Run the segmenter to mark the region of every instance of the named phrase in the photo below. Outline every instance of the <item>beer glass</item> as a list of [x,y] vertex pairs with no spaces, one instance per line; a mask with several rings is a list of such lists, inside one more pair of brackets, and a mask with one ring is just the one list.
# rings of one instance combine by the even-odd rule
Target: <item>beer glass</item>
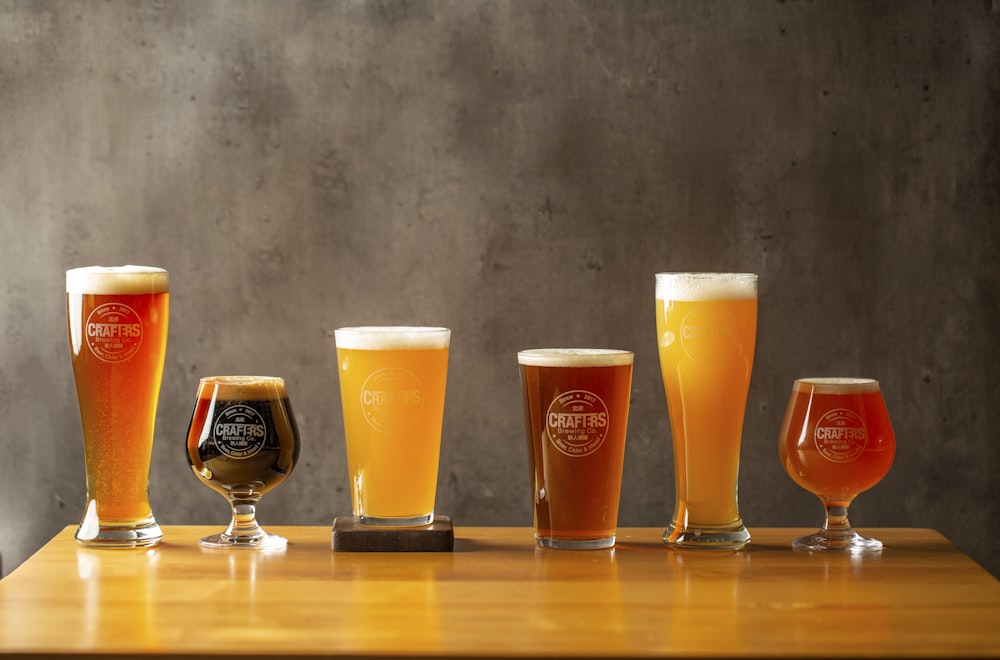
[[433,523],[451,331],[445,327],[368,326],[336,329],[335,334],[353,513],[356,523],[374,526],[418,526]]
[[80,544],[93,547],[143,547],[157,544],[162,536],[148,501],[148,479],[157,406],[167,342],[169,298],[169,275],[164,269],[138,266],[86,267],[66,271],[68,334],[84,441],[87,491],[87,502],[83,519],[75,535]]
[[300,449],[300,438],[284,380],[278,377],[246,376],[223,376],[201,378],[187,434],[187,458],[192,470],[201,482],[224,496],[231,505],[233,519],[225,531],[200,539],[201,546],[226,548],[237,547],[281,550],[287,546],[286,538],[264,532],[256,520],[256,506],[263,495],[287,479],[298,460]]
[[673,439],[676,497],[672,523],[663,536],[667,546],[684,548],[739,549],[751,540],[738,510],[737,493],[742,428],[755,348],[757,309],[757,278],[756,274],[718,273],[661,273],[656,275],[656,323],[660,362]]
[[800,550],[862,552],[881,549],[882,541],[861,536],[850,526],[847,509],[858,494],[873,487],[886,475],[894,459],[895,447],[894,434],[878,381],[865,378],[802,378],[794,382],[779,437],[779,454],[783,467],[797,484],[819,497],[826,511],[826,520],[822,529],[814,534],[794,540],[793,547]]
[[591,549],[612,547],[615,543],[633,365],[633,352],[602,349],[537,349],[518,352],[518,358],[534,508],[534,530],[537,546],[564,549]]

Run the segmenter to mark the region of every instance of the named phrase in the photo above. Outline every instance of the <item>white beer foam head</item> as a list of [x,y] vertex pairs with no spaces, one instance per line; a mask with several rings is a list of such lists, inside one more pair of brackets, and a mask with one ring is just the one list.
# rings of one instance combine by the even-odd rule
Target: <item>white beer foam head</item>
[[262,376],[215,376],[201,378],[202,388],[209,387],[214,391],[216,399],[225,401],[234,400],[268,400],[273,397],[287,398],[287,392],[284,380],[280,377]]
[[810,377],[798,379],[794,382],[793,390],[797,392],[810,392],[818,394],[855,394],[881,391],[878,381],[870,378],[838,377]]
[[518,352],[518,363],[524,365],[554,367],[584,367],[633,365],[634,353],[629,351],[613,349],[573,348],[547,348],[545,349],[531,349]]
[[335,341],[338,348],[361,350],[403,350],[426,349],[441,349],[449,347],[451,330],[443,327],[403,326],[362,326],[335,329]]
[[749,273],[660,273],[655,276],[657,300],[693,301],[718,300],[752,300],[757,298],[757,275]]
[[165,269],[153,267],[129,265],[112,267],[94,266],[66,270],[66,293],[107,295],[114,294],[142,294],[169,292],[169,274]]

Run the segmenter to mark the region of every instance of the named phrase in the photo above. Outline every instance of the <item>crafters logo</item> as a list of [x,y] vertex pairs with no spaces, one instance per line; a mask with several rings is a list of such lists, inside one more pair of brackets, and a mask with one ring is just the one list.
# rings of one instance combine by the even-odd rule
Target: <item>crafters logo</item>
[[831,461],[841,463],[855,460],[864,450],[868,441],[868,434],[863,420],[855,412],[844,409],[835,409],[826,413],[818,420],[814,432],[814,440],[816,448],[822,456]]
[[139,315],[129,306],[119,303],[105,303],[94,309],[88,317],[86,325],[86,342],[92,353],[102,361],[114,363],[128,360],[138,351],[142,341],[142,324]]
[[607,436],[609,417],[607,407],[601,398],[594,393],[583,390],[575,390],[564,393],[552,401],[547,411],[545,420],[547,434],[552,444],[563,454],[573,457],[587,456],[598,450]]
[[242,403],[230,405],[217,415],[213,425],[213,441],[223,454],[232,458],[241,459],[248,458],[257,454],[264,447],[267,437],[267,428],[260,413],[252,407]]
[[385,368],[373,372],[364,382],[361,392],[361,406],[365,418],[372,427],[383,433],[398,433],[406,430],[415,415],[419,415],[422,410],[424,397],[420,381],[414,374],[406,370],[397,368]]
[[680,339],[685,352],[691,359],[698,361],[710,361],[734,357],[739,351],[735,321],[728,314],[706,307],[696,307],[685,316],[680,327]]

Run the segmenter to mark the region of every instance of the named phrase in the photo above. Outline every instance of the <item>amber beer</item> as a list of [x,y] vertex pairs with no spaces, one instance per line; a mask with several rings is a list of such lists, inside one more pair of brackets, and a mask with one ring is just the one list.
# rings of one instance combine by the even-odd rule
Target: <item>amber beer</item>
[[893,430],[878,382],[871,379],[845,378],[804,378],[795,380],[780,435],[779,454],[783,466],[796,483],[816,495],[825,503],[846,506],[860,493],[873,487],[886,475],[894,459],[895,441]]
[[434,515],[450,338],[450,330],[446,328],[395,326],[370,326],[335,329],[341,395],[353,512],[356,522],[369,525],[416,526],[432,523]]
[[534,510],[535,543],[543,547],[570,549],[610,548],[615,543],[634,354],[628,351],[601,349],[536,349],[518,352],[518,357]]
[[68,331],[84,439],[87,489],[87,507],[76,537],[81,544],[100,547],[136,547],[156,544],[162,536],[148,502],[148,478],[157,405],[167,341],[169,306],[169,275],[164,269],[136,266],[117,267],[88,267],[66,271]]
[[676,495],[673,519],[663,538],[666,544],[679,547],[740,548],[750,540],[737,506],[737,483],[743,422],[755,347],[757,311],[757,276],[753,274],[709,273],[662,273],[656,275],[656,322],[660,361],[673,438]]

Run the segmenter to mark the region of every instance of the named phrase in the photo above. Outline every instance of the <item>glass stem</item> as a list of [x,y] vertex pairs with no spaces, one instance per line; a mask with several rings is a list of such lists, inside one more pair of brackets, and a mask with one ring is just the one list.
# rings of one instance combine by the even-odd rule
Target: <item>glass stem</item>
[[255,514],[256,500],[240,500],[232,502],[232,520],[224,535],[238,541],[247,541],[259,538],[265,534],[256,521]]
[[848,519],[848,513],[849,503],[838,503],[824,502],[826,513],[826,518],[823,529],[826,536],[830,538],[843,539],[854,537],[856,533],[853,529]]

